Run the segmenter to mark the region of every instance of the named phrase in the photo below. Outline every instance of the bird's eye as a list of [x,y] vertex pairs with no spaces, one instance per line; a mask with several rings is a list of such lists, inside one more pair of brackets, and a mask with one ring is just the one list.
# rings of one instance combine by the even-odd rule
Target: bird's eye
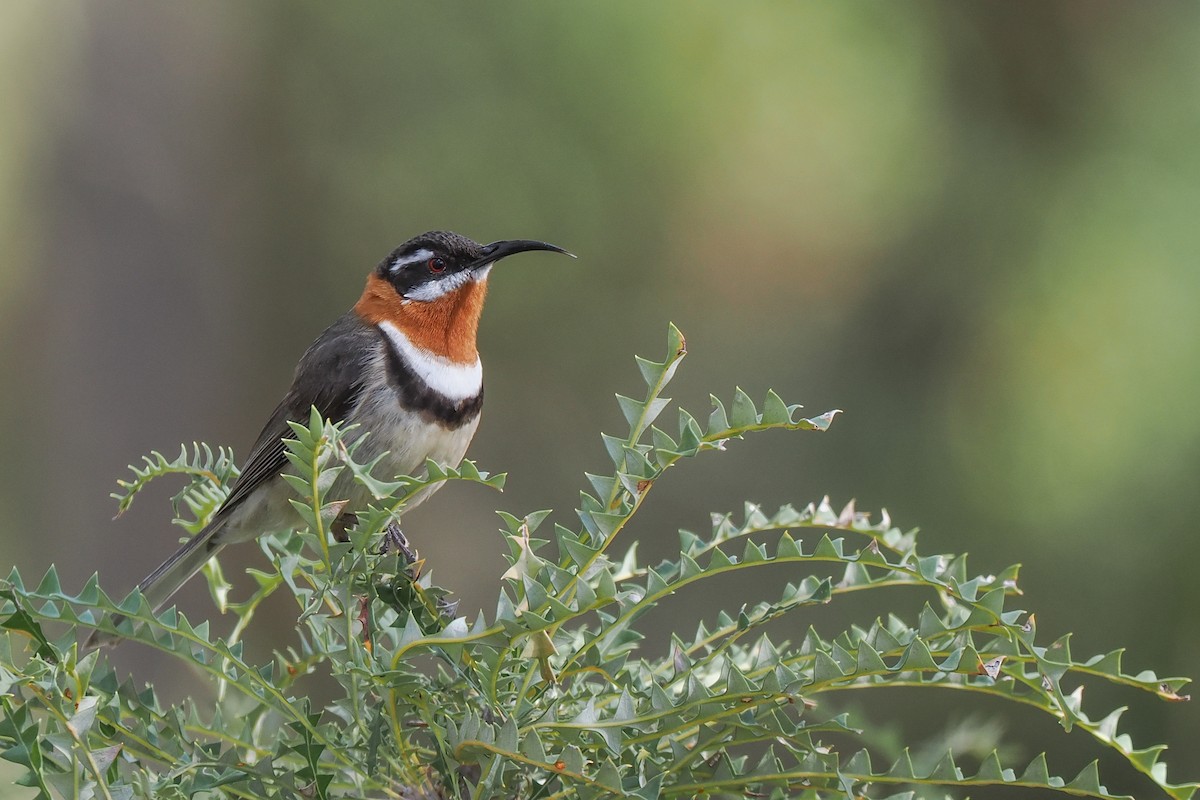
[[444,259],[440,257],[433,257],[428,260],[427,265],[431,273],[440,273],[444,271],[446,267],[446,263]]

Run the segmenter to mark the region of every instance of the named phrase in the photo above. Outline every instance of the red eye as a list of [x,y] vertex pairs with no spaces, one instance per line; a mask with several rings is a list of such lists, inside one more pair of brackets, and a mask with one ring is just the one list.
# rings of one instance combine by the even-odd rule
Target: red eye
[[440,273],[444,271],[446,267],[446,263],[444,259],[439,257],[433,257],[428,260],[427,265],[431,273]]

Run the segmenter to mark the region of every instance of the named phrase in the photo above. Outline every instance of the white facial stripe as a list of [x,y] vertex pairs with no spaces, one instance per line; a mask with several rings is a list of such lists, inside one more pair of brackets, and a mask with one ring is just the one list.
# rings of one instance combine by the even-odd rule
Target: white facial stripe
[[473,280],[483,280],[487,275],[492,265],[488,264],[481,268],[452,273],[442,277],[433,279],[413,288],[404,294],[406,299],[428,302],[435,300],[460,288],[467,283]]
[[451,400],[461,400],[475,397],[482,388],[482,367],[479,358],[471,365],[457,364],[439,356],[426,352],[412,343],[405,334],[388,321],[383,321],[378,324],[407,365],[431,388]]
[[394,274],[404,267],[416,263],[422,262],[433,257],[433,253],[430,250],[422,249],[402,259],[398,259],[390,266],[389,271]]

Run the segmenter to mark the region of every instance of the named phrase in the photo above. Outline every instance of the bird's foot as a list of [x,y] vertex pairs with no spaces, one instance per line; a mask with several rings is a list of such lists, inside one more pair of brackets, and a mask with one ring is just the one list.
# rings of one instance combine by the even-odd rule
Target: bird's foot
[[384,531],[383,537],[377,552],[382,555],[395,551],[402,557],[407,564],[413,564],[417,559],[417,554],[410,544],[397,522],[393,520],[388,523]]
[[452,601],[445,597],[437,599],[436,607],[440,615],[447,619],[453,619],[456,615],[460,601],[456,599]]

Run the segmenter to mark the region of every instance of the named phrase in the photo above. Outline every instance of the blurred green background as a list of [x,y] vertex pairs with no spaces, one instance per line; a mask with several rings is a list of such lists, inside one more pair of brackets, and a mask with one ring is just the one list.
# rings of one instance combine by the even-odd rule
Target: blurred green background
[[[705,527],[709,512],[820,499],[887,508],[901,527],[922,526],[926,551],[970,551],[980,573],[1022,561],[1025,598],[1046,638],[1073,629],[1077,656],[1128,644],[1127,667],[1200,675],[1200,584],[1195,581],[1200,369],[1200,5],[1182,2],[839,3],[551,2],[411,4],[64,2],[9,0],[0,6],[0,403],[6,452],[0,467],[0,562],[17,563],[30,580],[54,561],[69,586],[98,569],[110,590],[123,592],[174,548],[164,486],[115,524],[109,492],[141,453],[199,439],[246,452],[309,341],[357,298],[366,272],[397,243],[427,228],[449,228],[479,239],[544,238],[580,254],[577,262],[516,258],[496,272],[481,334],[489,403],[471,455],[485,468],[511,472],[504,495],[458,485],[412,514],[405,531],[469,609],[493,603],[503,547],[492,511],[555,507],[568,522],[586,471],[607,468],[597,432],[622,428],[612,393],[641,391],[632,353],[661,357],[668,319],[687,333],[690,352],[671,393],[697,413],[738,384],[760,398],[769,386],[813,412],[844,408],[830,433],[763,436],[671,473],[635,530],[647,559],[671,550],[676,526]],[[1172,779],[1200,779],[1200,710],[1094,687],[1083,709],[1134,703],[1126,720],[1138,743],[1171,742]],[[1008,736],[1026,749],[1060,748],[1054,766],[1067,775],[1099,752],[1085,735],[1063,736],[1047,716],[1008,714]],[[947,704],[944,719],[904,694],[870,696],[869,714],[920,734],[996,706]],[[759,583],[671,605],[646,647],[661,652],[672,625],[688,632],[719,606],[776,595]],[[887,611],[876,600],[832,606],[792,623],[795,637],[810,623],[827,633]],[[117,651],[141,677],[162,677],[166,668],[143,653]],[[197,584],[180,601],[196,613],[209,606]],[[227,559],[227,572],[261,557],[249,547]],[[1145,788],[1120,772],[1109,788]]]

